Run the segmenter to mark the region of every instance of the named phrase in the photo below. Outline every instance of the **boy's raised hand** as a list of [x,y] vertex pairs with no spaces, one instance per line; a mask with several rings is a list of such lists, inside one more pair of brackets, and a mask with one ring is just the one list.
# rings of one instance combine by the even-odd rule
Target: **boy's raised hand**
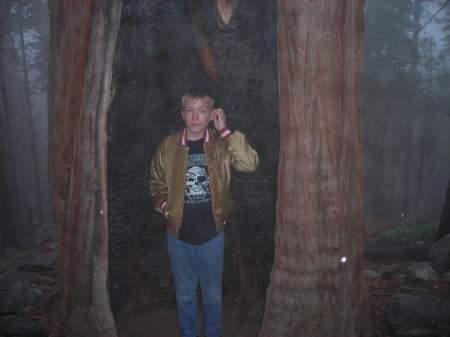
[[224,112],[223,109],[219,108],[217,109],[213,109],[212,113],[213,117],[214,127],[215,125],[216,130],[220,131],[221,130],[225,127],[226,127],[226,117]]

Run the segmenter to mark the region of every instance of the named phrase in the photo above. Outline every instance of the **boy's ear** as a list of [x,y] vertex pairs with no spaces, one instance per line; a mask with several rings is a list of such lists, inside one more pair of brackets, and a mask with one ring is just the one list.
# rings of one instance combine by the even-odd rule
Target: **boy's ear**
[[213,121],[215,117],[215,110],[216,109],[212,108],[211,115],[210,114],[210,119],[208,120]]

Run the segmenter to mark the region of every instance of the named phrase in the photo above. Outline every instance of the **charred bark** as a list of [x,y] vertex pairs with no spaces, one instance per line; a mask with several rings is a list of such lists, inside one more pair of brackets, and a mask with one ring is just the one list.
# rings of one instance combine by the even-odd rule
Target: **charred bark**
[[278,62],[279,78],[280,152],[278,173],[277,216],[275,235],[275,259],[267,292],[266,309],[258,337],[275,336],[336,336],[369,336],[369,317],[366,305],[366,292],[363,271],[363,174],[359,103],[359,68],[362,49],[363,1],[357,0],[335,1],[308,1],[278,0]]
[[106,116],[112,96],[112,66],[116,36],[119,25],[122,1],[89,0],[72,2],[61,0],[53,0],[49,3],[51,30],[48,102],[49,112],[49,175],[53,214],[60,241],[60,273],[62,293],[62,311],[65,336],[117,336],[110,307],[107,287],[108,265],[108,238],[106,172]]
[[195,38],[197,50],[201,63],[202,67],[205,72],[210,78],[214,83],[219,83],[220,81],[216,74],[215,67],[215,56],[211,44],[202,27],[201,19],[198,10],[198,4],[192,1],[187,1],[187,5],[190,19],[192,24],[193,31]]
[[278,150],[278,135],[276,49],[276,21],[275,4],[273,0],[238,1],[230,20],[223,30],[217,26],[218,14],[213,1],[191,1],[198,14],[199,23],[211,46],[214,57],[214,71],[221,82],[217,86],[206,72],[197,51],[196,40],[186,1],[124,1],[115,62],[115,95],[109,117],[108,155],[110,250],[110,274],[112,306],[117,320],[141,310],[158,310],[164,307],[174,307],[175,299],[166,250],[166,227],[163,218],[151,209],[148,188],[148,160],[164,137],[183,128],[183,122],[179,115],[179,97],[191,85],[205,86],[215,93],[216,102],[226,111],[230,128],[242,130],[261,156],[261,167],[253,174],[233,174],[231,189],[234,201],[234,207],[227,226],[223,282],[224,298],[240,298],[244,304],[253,304],[255,295],[264,296],[273,259],[273,234],[275,225],[276,173]]

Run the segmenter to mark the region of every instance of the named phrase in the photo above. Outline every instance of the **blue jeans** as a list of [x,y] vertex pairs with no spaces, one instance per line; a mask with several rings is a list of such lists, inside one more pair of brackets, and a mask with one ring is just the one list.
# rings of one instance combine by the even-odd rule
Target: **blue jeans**
[[217,337],[221,335],[222,329],[222,280],[224,241],[224,234],[222,230],[212,239],[204,244],[198,245],[189,244],[174,238],[169,232],[167,233],[168,251],[175,288],[177,304],[177,315],[182,337],[193,337],[199,335],[199,326],[197,316],[197,285],[200,284],[204,315],[205,333],[207,337]]

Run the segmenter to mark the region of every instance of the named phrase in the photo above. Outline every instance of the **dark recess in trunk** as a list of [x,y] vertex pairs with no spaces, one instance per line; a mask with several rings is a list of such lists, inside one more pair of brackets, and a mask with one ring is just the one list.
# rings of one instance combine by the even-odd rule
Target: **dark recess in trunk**
[[[110,272],[109,281],[113,310],[118,318],[140,310],[167,307],[175,301],[166,251],[165,225],[161,217],[153,211],[148,192],[148,162],[159,142],[167,135],[181,129],[183,125],[179,112],[180,97],[186,88],[195,85],[207,87],[215,92],[218,104],[225,110],[230,128],[242,130],[258,151],[262,160],[261,168],[252,175],[234,174],[232,188],[235,206],[226,229],[224,280],[224,296],[236,297],[250,302],[256,288],[258,296],[264,296],[273,259],[276,192],[276,177],[279,139],[278,124],[278,97],[276,55],[276,10],[274,1],[239,1],[228,25],[221,29],[216,23],[218,14],[210,1],[191,1],[191,11],[184,1],[129,1],[124,1],[121,24],[118,36],[115,66],[115,96],[109,114],[108,174],[110,242]],[[204,69],[196,44],[192,21],[200,27],[214,56],[214,71],[220,82],[214,83]]]

